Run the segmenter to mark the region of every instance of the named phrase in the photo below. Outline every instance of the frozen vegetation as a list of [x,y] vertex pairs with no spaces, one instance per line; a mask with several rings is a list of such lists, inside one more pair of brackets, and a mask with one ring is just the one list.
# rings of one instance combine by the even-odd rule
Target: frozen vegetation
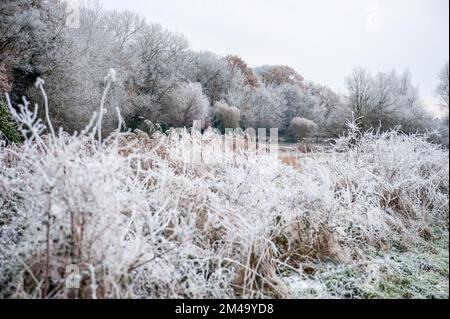
[[[64,1],[24,0],[0,0],[0,298],[448,298],[449,254],[449,185],[448,116],[434,118],[426,111],[418,89],[408,71],[371,72],[364,68],[356,68],[345,78],[346,92],[336,93],[328,86],[306,80],[298,71],[286,65],[268,65],[252,68],[241,57],[194,51],[185,37],[132,13],[102,10],[100,5],[80,8],[80,28],[66,27],[67,12]],[[280,140],[302,143],[279,157],[250,146],[250,135],[235,134],[235,144],[225,143],[223,133],[229,129],[278,128]],[[447,114],[449,105],[449,75],[448,62],[439,74],[436,95]],[[204,125],[190,129],[197,120]]]
[[[166,133],[157,132],[150,136],[142,132],[124,133],[117,131],[99,142],[100,122],[94,115],[90,125],[82,132],[71,136],[62,130],[42,136],[45,126],[25,99],[19,113],[11,109],[26,139],[22,145],[2,145],[0,151],[0,297],[65,298],[268,298],[448,298],[448,193],[449,163],[448,152],[419,135],[405,135],[396,131],[363,133],[350,122],[348,135],[337,140],[331,152],[321,157],[309,156],[302,158],[301,167],[294,168],[275,160],[272,155],[236,147],[223,153],[221,136],[211,130],[204,133],[171,130]],[[81,290],[71,290],[66,287],[66,266],[76,264],[81,271]]]

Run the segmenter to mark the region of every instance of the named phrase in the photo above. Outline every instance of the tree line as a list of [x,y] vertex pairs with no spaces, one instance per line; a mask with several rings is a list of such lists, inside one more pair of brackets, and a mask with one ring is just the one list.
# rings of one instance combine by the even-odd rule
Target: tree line
[[[67,15],[64,3],[56,0],[17,0],[0,2],[0,91],[9,92],[16,103],[25,95],[37,101],[41,98],[32,85],[37,77],[45,79],[51,107],[51,117],[55,124],[70,132],[82,130],[98,107],[105,85],[103,77],[107,69],[114,68],[118,75],[107,101],[109,112],[103,116],[105,134],[117,127],[116,106],[120,109],[128,129],[145,128],[146,123],[157,123],[163,128],[190,126],[194,120],[202,120],[205,126],[212,126],[222,130],[226,128],[279,128],[281,135],[299,138],[312,134],[327,137],[336,137],[346,132],[346,122],[354,117],[363,130],[373,129],[388,130],[398,127],[405,133],[419,133],[439,129],[444,136],[448,136],[448,116],[445,121],[435,119],[425,111],[418,89],[412,82],[409,72],[399,74],[395,71],[372,74],[365,68],[356,68],[346,79],[347,94],[338,94],[327,86],[304,79],[302,75],[289,66],[269,65],[252,68],[240,57],[233,55],[223,57],[211,52],[197,52],[191,49],[188,41],[183,35],[169,31],[159,24],[148,23],[138,14],[126,11],[120,12],[104,10],[98,5],[82,8],[80,14],[80,27],[76,29],[69,28],[66,23]],[[443,103],[448,109],[448,62],[440,75],[437,93]]]

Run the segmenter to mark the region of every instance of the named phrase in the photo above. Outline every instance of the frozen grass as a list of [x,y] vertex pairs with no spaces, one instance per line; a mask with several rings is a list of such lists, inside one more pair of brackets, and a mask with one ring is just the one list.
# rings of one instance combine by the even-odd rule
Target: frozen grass
[[449,295],[448,274],[449,265],[448,242],[448,233],[444,233],[445,238],[439,239],[435,242],[405,251],[394,249],[388,253],[372,251],[370,262],[350,265],[339,265],[327,264],[323,265],[313,274],[302,278],[296,275],[285,278],[297,298],[320,298],[397,299],[401,298],[408,299],[416,298],[447,299]]
[[[0,297],[19,298],[269,298],[448,298],[448,152],[427,142],[424,136],[406,136],[394,131],[381,134],[363,134],[351,126],[348,136],[338,140],[334,149],[325,156],[303,157],[301,170],[286,165],[268,155],[237,151],[222,153],[221,137],[210,131],[202,135],[171,131],[167,134],[156,133],[151,138],[144,134],[113,134],[101,143],[96,136],[100,121],[94,117],[85,132],[71,136],[61,132],[41,137],[44,126],[24,104],[20,113],[14,114],[27,138],[23,145],[0,147]],[[81,290],[70,290],[65,288],[66,266],[76,264],[82,272]]]

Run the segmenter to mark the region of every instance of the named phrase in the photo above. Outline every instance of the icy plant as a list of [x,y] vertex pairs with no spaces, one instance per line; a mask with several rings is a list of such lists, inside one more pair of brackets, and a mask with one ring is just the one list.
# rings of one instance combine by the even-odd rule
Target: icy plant
[[305,138],[310,137],[316,128],[317,126],[314,122],[305,118],[304,118],[297,117],[293,118],[290,124],[289,129],[288,131],[290,136],[295,140],[302,140]]
[[103,115],[105,112],[104,105],[105,107],[105,102],[107,94],[110,89],[111,85],[116,81],[116,72],[112,67],[109,71],[107,76],[105,77],[106,87],[102,96],[99,112],[98,127],[98,138],[101,143],[102,139],[102,131],[101,133],[102,127],[102,121]]
[[240,112],[238,108],[229,106],[226,102],[216,102],[215,106],[214,115],[214,119],[218,127],[223,131],[228,128],[238,128],[240,120]]
[[[0,146],[0,297],[69,298],[261,298],[271,297],[292,298],[448,297],[448,286],[443,279],[448,276],[448,203],[448,153],[427,141],[425,136],[406,136],[394,131],[378,134],[359,132],[354,124],[347,136],[337,140],[333,152],[308,156],[295,168],[274,161],[271,155],[242,150],[222,152],[222,137],[211,131],[204,133],[171,130],[166,134],[157,132],[153,135],[116,132],[101,142],[97,137],[100,122],[95,116],[83,132],[71,136],[62,131],[44,136],[46,128],[37,115],[38,107],[31,110],[26,99],[17,111],[10,107],[14,117],[19,123],[26,141],[21,146]],[[69,289],[65,284],[67,266],[78,266],[81,276],[80,289]]]
[[164,99],[163,104],[162,111],[165,122],[174,127],[180,127],[192,125],[193,121],[198,120],[202,120],[207,117],[209,108],[208,98],[203,93],[201,85],[198,83],[187,83],[181,85],[175,89],[170,91]]

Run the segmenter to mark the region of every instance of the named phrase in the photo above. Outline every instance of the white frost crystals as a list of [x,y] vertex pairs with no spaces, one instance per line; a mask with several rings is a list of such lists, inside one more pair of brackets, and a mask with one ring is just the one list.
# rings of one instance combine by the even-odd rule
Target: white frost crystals
[[[152,135],[116,132],[101,142],[96,137],[99,127],[95,119],[83,134],[71,136],[63,132],[53,136],[41,136],[43,125],[25,101],[18,112],[12,111],[28,140],[22,145],[1,146],[0,154],[0,297],[63,298],[231,298],[298,297],[302,298],[425,297],[448,297],[448,284],[438,284],[424,269],[439,269],[448,279],[448,257],[440,247],[448,247],[448,153],[417,135],[403,135],[394,131],[381,134],[363,134],[354,129],[337,142],[331,153],[304,157],[298,170],[280,163],[275,171],[255,169],[255,163],[264,166],[274,160],[269,155],[236,153],[219,161],[203,162],[201,157],[187,161],[185,156],[201,141],[204,154],[216,154],[218,137],[213,131],[202,135],[171,131],[166,134],[158,132]],[[79,266],[81,278],[80,289],[64,289],[67,265]],[[410,283],[393,284],[399,274]]]
[[117,81],[117,73],[115,69],[111,68],[111,70],[110,68],[108,74],[105,78],[105,82],[111,82],[113,83]]

